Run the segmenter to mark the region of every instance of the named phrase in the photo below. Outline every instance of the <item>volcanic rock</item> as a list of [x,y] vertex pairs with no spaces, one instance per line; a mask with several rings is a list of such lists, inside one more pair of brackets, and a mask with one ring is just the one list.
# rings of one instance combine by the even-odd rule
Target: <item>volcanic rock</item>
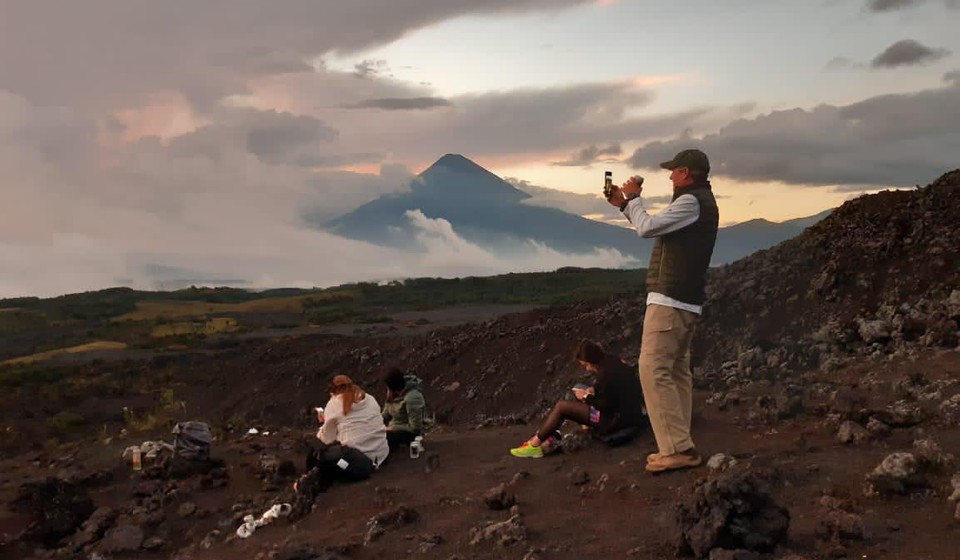
[[770,495],[769,484],[755,472],[736,469],[731,469],[714,479],[698,481],[690,495],[681,502],[677,510],[678,550],[680,554],[692,554],[698,558],[707,558],[713,548],[738,549],[760,552],[770,552],[786,538],[790,522],[789,511],[775,503]]

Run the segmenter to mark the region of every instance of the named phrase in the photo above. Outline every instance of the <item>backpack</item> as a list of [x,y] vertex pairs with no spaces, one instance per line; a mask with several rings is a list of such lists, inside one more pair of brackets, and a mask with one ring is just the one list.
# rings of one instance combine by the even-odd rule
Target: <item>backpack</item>
[[199,461],[209,459],[212,437],[208,423],[195,421],[176,423],[172,431],[174,435],[174,452],[177,457]]
[[639,426],[627,426],[600,436],[602,442],[611,447],[616,447],[624,445],[630,442],[643,431],[643,427]]

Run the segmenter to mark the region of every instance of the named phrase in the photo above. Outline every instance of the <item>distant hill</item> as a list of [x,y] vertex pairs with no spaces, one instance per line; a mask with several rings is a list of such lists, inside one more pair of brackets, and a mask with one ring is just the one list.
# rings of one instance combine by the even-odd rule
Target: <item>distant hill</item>
[[[499,253],[510,253],[530,239],[562,252],[585,253],[600,248],[613,248],[645,265],[653,244],[652,240],[641,239],[630,229],[591,220],[561,210],[521,204],[530,196],[462,155],[447,154],[414,179],[408,193],[381,197],[347,214],[322,225],[328,231],[344,237],[411,250],[418,250],[417,233],[405,213],[417,209],[429,218],[447,220],[458,234],[469,241]],[[727,263],[795,236],[806,227],[822,218],[822,215],[779,223],[757,220],[720,229],[713,264]]]
[[794,238],[810,226],[829,216],[832,210],[828,210],[813,216],[799,218],[778,223],[762,219],[756,219],[722,228],[718,231],[718,239],[712,260],[716,264],[723,264],[732,262],[763,249],[769,248],[789,239]]

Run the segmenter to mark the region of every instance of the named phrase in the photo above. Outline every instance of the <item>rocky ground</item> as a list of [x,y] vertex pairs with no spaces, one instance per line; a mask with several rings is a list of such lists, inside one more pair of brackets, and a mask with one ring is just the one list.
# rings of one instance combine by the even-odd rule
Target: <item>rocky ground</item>
[[[506,451],[530,435],[536,419],[582,375],[570,362],[570,352],[580,337],[592,337],[634,361],[642,325],[643,297],[531,311],[413,336],[306,336],[228,344],[218,352],[136,361],[77,365],[58,383],[24,384],[0,395],[2,474],[0,478],[0,558],[389,558],[662,558],[682,554],[703,558],[960,558],[960,466],[960,354],[957,346],[960,315],[960,170],[922,189],[880,194],[851,201],[797,239],[712,272],[708,309],[696,345],[694,368],[698,386],[695,436],[703,453],[715,456],[710,467],[652,477],[643,473],[643,456],[653,448],[649,433],[626,447],[611,449],[579,437],[568,437],[565,453],[539,460],[514,459]],[[322,493],[313,512],[297,519],[280,518],[243,540],[234,534],[246,514],[258,516],[273,504],[291,500],[289,483],[298,468],[304,440],[313,434],[311,407],[323,400],[322,387],[335,371],[349,373],[379,395],[376,378],[393,363],[423,376],[438,425],[427,437],[427,455],[417,460],[397,455],[371,480]],[[123,448],[146,439],[169,438],[169,422],[188,419],[208,420],[216,432],[215,462],[196,472],[150,468],[135,473],[119,458]],[[246,435],[251,426],[270,435]]]

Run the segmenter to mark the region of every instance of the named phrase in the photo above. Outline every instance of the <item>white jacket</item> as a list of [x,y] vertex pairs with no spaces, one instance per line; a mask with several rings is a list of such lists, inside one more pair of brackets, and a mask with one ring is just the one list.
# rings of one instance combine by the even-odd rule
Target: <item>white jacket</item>
[[324,411],[324,422],[318,431],[317,436],[322,442],[328,445],[338,441],[343,445],[351,447],[362,452],[372,460],[375,466],[379,466],[387,458],[389,451],[385,428],[379,404],[373,396],[367,394],[363,399],[353,404],[349,414],[344,415],[342,395],[334,395],[328,402]]

